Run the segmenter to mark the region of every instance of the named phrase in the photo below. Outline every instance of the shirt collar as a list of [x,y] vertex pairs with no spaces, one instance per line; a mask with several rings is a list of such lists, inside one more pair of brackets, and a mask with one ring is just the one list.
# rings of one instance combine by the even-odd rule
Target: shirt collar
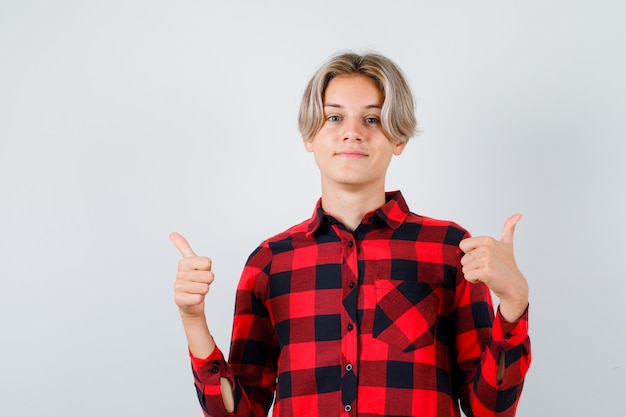
[[[405,220],[409,213],[409,208],[400,191],[385,192],[386,202],[385,204],[366,216],[366,218],[372,214],[394,230],[398,228]],[[325,224],[330,216],[321,208],[321,197],[317,202],[315,209],[312,216],[307,222],[307,236],[314,234],[321,226]]]

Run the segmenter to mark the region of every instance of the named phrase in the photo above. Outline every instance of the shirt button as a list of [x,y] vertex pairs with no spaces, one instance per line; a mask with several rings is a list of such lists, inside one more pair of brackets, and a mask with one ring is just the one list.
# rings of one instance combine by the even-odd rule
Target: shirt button
[[352,331],[354,327],[352,324],[348,324],[347,329],[349,330],[347,331]]
[[504,339],[506,340],[510,339],[512,336],[513,335],[509,332],[507,332],[506,334],[505,332]]
[[348,244],[349,247],[352,248],[354,244],[354,243],[353,241],[349,241]]
[[350,282],[349,286],[352,290],[356,285],[354,282]]
[[354,367],[350,364],[347,364],[345,368],[348,372],[352,370],[353,368]]
[[219,372],[219,368],[216,366],[211,369],[211,373],[217,373]]
[[350,404],[346,404],[344,407],[344,409],[346,412],[350,412],[352,409],[351,405]]

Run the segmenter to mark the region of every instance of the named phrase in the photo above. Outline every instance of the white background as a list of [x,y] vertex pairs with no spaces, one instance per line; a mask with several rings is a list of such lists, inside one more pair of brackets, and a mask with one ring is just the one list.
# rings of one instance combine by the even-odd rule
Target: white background
[[0,0],[0,416],[200,416],[172,287],[178,256],[167,235],[174,230],[184,233],[198,253],[213,257],[216,277],[207,309],[218,345],[228,349],[235,286],[246,258],[261,240],[309,217],[319,193],[319,177],[311,155],[304,151],[295,125],[299,99],[310,76],[323,61],[340,49],[377,50],[394,59],[404,70],[415,92],[422,133],[390,167],[388,189],[402,189],[413,212],[457,221],[473,233],[499,236],[504,220],[517,210],[525,215],[515,234],[518,260],[531,285],[531,333],[534,357],[517,416],[607,416],[621,413],[626,382],[626,353],[624,260],[626,68],[626,7],[622,1],[314,1],[233,2],[201,1],[58,1]]

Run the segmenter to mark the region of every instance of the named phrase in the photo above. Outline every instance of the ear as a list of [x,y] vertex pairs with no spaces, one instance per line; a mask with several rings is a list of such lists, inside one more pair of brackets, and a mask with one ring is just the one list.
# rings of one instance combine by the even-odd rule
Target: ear
[[406,142],[399,142],[395,144],[394,143],[394,147],[393,154],[397,156],[401,155],[405,148],[406,144]]
[[303,137],[303,143],[305,148],[307,152],[313,152],[314,148],[313,147],[313,140],[311,139],[304,139]]

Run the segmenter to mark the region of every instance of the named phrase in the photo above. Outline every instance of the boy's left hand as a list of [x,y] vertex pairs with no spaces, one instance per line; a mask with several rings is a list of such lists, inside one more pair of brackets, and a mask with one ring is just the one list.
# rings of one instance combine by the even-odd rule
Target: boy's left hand
[[515,214],[506,220],[500,240],[487,236],[467,238],[460,242],[459,247],[466,254],[461,258],[462,270],[466,280],[472,283],[483,282],[500,298],[500,312],[506,321],[512,322],[522,316],[528,305],[528,284],[525,278],[517,266],[514,255],[513,242],[515,227],[521,218],[521,214]]

